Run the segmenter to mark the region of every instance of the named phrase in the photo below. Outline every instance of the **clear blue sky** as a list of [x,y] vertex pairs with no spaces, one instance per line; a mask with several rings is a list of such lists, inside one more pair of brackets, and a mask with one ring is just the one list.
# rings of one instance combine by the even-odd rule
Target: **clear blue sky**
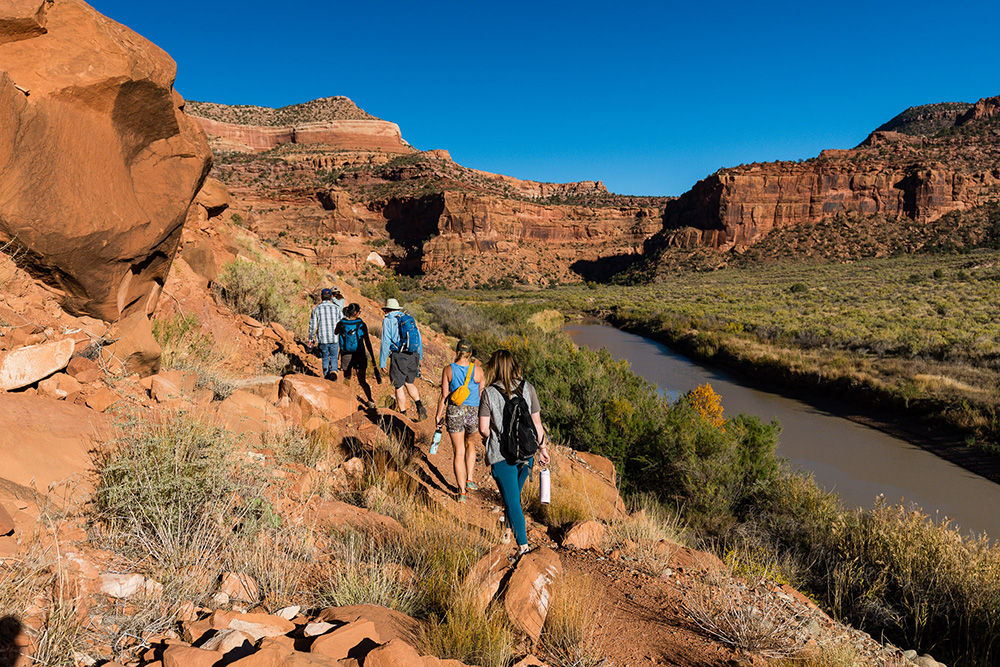
[[426,1],[280,2],[217,0],[158,2],[91,0],[94,7],[157,43],[178,62],[177,90],[188,99],[277,107],[332,95],[348,96],[367,112],[400,125],[404,138],[419,149],[444,148],[462,165],[542,181],[603,180],[611,191],[628,194],[677,195],[718,168],[747,162],[807,158],[826,148],[854,147],[871,130],[909,106],[942,101],[969,101],[1000,94],[1000,52],[997,47],[1000,2],[881,2],[587,2],[442,2]]

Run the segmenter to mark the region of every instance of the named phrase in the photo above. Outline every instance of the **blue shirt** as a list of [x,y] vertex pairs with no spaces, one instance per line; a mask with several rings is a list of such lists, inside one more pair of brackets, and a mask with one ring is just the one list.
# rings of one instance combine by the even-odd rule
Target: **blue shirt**
[[335,331],[336,325],[342,317],[341,310],[337,305],[330,301],[324,301],[313,308],[310,319],[309,332],[309,342],[315,339],[318,343],[325,344],[337,342]]
[[[380,352],[379,367],[385,368],[391,352],[391,347],[399,344],[399,326],[396,320],[403,315],[403,311],[398,310],[388,312],[382,322],[382,328]],[[410,352],[417,354],[418,357],[422,359],[422,340],[412,341]]]

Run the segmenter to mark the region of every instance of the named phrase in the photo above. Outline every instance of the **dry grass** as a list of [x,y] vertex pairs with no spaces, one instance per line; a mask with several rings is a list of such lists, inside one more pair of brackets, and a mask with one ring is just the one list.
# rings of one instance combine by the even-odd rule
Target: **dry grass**
[[36,534],[20,551],[18,557],[0,561],[0,610],[22,628],[30,640],[29,652],[39,664],[74,666],[74,653],[85,650],[89,633],[86,624],[86,617],[82,612],[80,594],[69,575],[60,562],[57,545],[53,542],[45,546],[40,535]]
[[503,609],[496,605],[492,605],[481,611],[468,590],[457,590],[449,607],[441,617],[433,617],[423,631],[421,642],[423,650],[442,659],[451,659],[483,667],[506,667],[513,662],[515,647],[515,635]]
[[661,576],[670,566],[673,551],[668,545],[683,545],[687,538],[685,524],[679,515],[660,502],[653,495],[643,494],[633,498],[630,502],[632,514],[609,524],[606,539],[608,548],[629,548],[641,570],[654,576]]
[[328,606],[343,606],[359,604],[372,604],[396,610],[408,614],[416,613],[420,606],[420,594],[416,588],[405,582],[400,581],[400,573],[407,556],[405,548],[398,544],[355,532],[349,532],[341,535],[335,543],[332,554],[333,560],[328,566],[326,581],[320,593],[321,601]]
[[578,521],[586,521],[598,519],[601,513],[596,506],[595,499],[599,497],[600,492],[596,488],[601,482],[591,475],[553,458],[550,465],[551,483],[551,502],[543,505],[539,500],[538,477],[538,466],[533,472],[523,491],[524,505],[527,512],[546,525],[553,527],[563,527]]
[[558,581],[552,602],[549,607],[541,639],[551,663],[559,667],[584,667],[600,665],[603,659],[600,652],[603,611],[601,600],[593,595],[594,585],[592,579],[584,573],[575,571],[566,574]]
[[743,582],[725,573],[708,574],[704,581],[696,582],[683,601],[683,608],[694,626],[711,638],[735,649],[772,658],[790,658],[801,653],[809,636],[805,629],[808,619],[804,613],[789,614],[771,598],[762,579]]

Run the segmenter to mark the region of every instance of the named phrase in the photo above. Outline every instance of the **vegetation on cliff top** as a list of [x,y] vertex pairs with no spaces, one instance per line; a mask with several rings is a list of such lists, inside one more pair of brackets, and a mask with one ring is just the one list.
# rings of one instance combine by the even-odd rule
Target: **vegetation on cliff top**
[[342,120],[380,120],[357,107],[349,98],[342,96],[333,96],[278,108],[249,105],[230,105],[208,102],[186,100],[186,110],[192,115],[230,124],[257,126],[287,126],[305,123]]

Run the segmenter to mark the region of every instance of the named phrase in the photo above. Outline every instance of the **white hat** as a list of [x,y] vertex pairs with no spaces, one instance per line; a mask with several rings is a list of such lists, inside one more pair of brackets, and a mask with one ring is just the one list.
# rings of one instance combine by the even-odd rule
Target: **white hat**
[[401,310],[398,300],[394,298],[388,298],[385,303],[384,310]]

